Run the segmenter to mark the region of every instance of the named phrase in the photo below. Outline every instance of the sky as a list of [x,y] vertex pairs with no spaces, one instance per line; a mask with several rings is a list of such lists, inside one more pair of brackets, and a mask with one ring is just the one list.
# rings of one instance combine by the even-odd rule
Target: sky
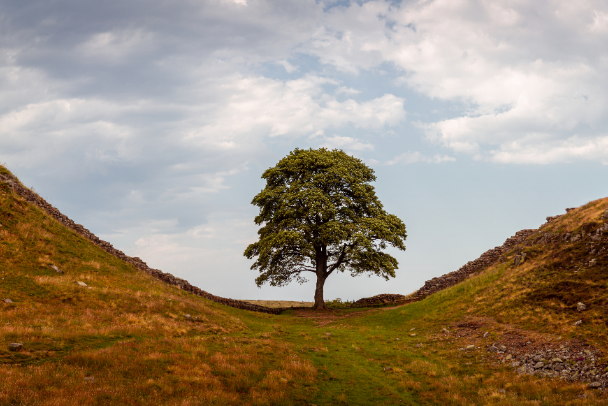
[[0,162],[65,214],[131,256],[139,256],[152,267],[172,273],[213,294],[240,299],[313,300],[314,282],[280,288],[254,285],[256,273],[242,251],[257,239],[256,208],[249,203],[264,186],[261,174],[295,148],[339,148],[360,159],[377,172],[376,190],[387,211],[401,218],[407,226],[406,252],[391,251],[400,263],[396,278],[386,281],[379,277],[332,275],[326,283],[325,299],[353,300],[382,293],[411,293],[432,277],[452,272],[523,228],[537,228],[550,216],[608,195],[608,3],[604,1],[440,0],[431,1],[187,0],[28,0],[0,2]]

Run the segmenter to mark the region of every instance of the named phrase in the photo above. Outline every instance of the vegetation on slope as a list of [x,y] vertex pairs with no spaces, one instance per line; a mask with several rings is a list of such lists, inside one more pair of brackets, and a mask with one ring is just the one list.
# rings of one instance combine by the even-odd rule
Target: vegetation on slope
[[[591,202],[566,214],[546,224],[527,240],[525,245],[514,250],[508,256],[504,273],[499,282],[476,297],[472,311],[495,316],[501,320],[539,331],[588,340],[605,350],[608,337],[608,219],[605,215],[608,205],[608,197]],[[578,303],[584,304],[585,309],[579,312]],[[498,267],[492,267],[485,272],[495,272]],[[581,325],[573,325],[581,319]],[[523,259],[523,263],[515,264]]]
[[[589,267],[590,239],[559,244],[544,235],[550,232],[561,235],[599,228],[606,201],[594,202],[549,224],[524,247],[508,254],[506,262],[489,268],[478,275],[416,303],[396,308],[338,310],[321,314],[304,310],[289,311],[279,316],[248,312],[219,305],[161,282],[104,252],[12,193],[5,185],[0,188],[0,299],[9,298],[13,303],[0,303],[0,404],[47,405],[113,405],[175,404],[186,405],[376,405],[397,404],[420,405],[527,405],[606,404],[606,394],[588,388],[586,383],[518,374],[503,360],[485,348],[515,333],[533,342],[576,339],[593,341],[600,349],[605,313],[601,312],[606,292],[601,268]],[[563,283],[577,282],[571,296],[539,298],[535,292],[564,292]],[[583,315],[569,301],[584,301],[589,307]],[[24,343],[22,351],[8,351],[8,343]],[[527,252],[525,263],[514,266],[514,258]],[[585,321],[574,329],[571,322],[580,317]],[[593,253],[596,263],[603,263],[603,256]],[[64,272],[58,274],[50,265],[56,266]],[[558,266],[571,271],[558,272]]]
[[[162,283],[108,254],[52,219],[37,208],[18,197],[5,184],[0,191],[0,300],[0,376],[0,404],[239,404],[291,404],[299,392],[292,389],[287,397],[285,379],[296,383],[296,388],[313,379],[315,372],[310,363],[280,342],[248,336],[246,324],[224,307]],[[9,351],[9,343],[24,343],[23,351]],[[81,287],[75,282],[84,282],[88,287]],[[63,272],[55,272],[53,264]]]

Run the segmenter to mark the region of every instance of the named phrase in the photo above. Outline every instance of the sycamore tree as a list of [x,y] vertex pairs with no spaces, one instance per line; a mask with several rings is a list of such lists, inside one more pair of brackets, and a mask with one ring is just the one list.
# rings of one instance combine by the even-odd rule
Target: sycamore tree
[[261,273],[255,280],[258,286],[268,283],[272,286],[284,286],[294,280],[304,283],[309,272],[316,275],[315,310],[327,309],[323,295],[324,283],[333,272],[350,272],[352,276],[364,274],[374,274],[385,278],[394,277],[398,263],[396,259],[383,251],[388,245],[405,251],[406,229],[404,223],[397,217],[386,212],[376,195],[374,188],[370,183],[376,180],[375,172],[359,159],[353,157],[340,150],[329,150],[323,148],[305,150],[295,149],[275,166],[265,171],[261,177],[266,180],[266,186],[251,202],[260,209],[254,223],[263,227],[258,230],[259,240],[248,246],[244,253],[248,259],[257,258],[251,268]]

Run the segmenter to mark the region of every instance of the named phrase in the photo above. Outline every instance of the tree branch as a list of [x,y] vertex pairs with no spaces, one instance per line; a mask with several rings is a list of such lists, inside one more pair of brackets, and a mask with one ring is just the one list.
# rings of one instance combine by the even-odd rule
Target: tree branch
[[343,246],[341,254],[336,263],[334,263],[326,273],[326,277],[328,276],[343,263],[346,255],[346,249],[349,248],[353,248],[356,244],[355,243],[348,245],[347,243]]

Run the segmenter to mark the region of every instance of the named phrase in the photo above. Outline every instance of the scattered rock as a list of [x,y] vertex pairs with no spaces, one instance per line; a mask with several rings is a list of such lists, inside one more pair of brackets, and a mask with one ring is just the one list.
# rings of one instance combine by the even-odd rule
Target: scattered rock
[[410,331],[413,331],[417,328],[413,327],[415,328],[411,328]]
[[87,284],[81,281],[77,281],[76,284],[81,287],[87,287]]
[[393,371],[393,368],[391,367],[384,367],[384,371],[390,372],[388,371]]
[[415,333],[410,334],[411,337],[414,337],[418,335]]
[[584,303],[580,302],[578,303],[577,304],[577,310],[580,312],[585,310],[586,309],[586,305]]
[[9,298],[5,298],[4,301],[6,303],[13,303],[13,301]]
[[483,335],[483,338],[487,338],[489,336],[489,332],[485,332]]
[[186,314],[183,316],[187,319],[192,319],[192,316],[190,314]]
[[521,253],[523,254],[517,255],[515,256],[513,265],[516,266],[521,264],[524,263],[527,255],[526,253]]
[[94,382],[94,377],[90,376],[89,377],[85,377],[84,380],[88,382]]
[[475,349],[475,345],[470,345],[466,346],[467,351],[468,350],[472,350]]
[[58,273],[62,274],[64,272],[56,266],[54,265],[49,266],[52,268],[50,269],[52,269]]
[[[330,336],[333,334],[330,332],[326,332],[325,334],[326,336]],[[398,338],[397,340],[399,340]]]
[[596,389],[601,388],[602,385],[601,382],[596,382],[598,381],[590,383],[589,382],[588,387],[591,388]]
[[12,351],[20,351],[23,347],[23,343],[10,343],[9,346],[9,350]]
[[400,338],[397,338],[394,340],[399,341],[400,341]]
[[446,334],[450,334],[450,332],[447,328],[443,328],[442,331],[443,332]]
[[582,320],[579,320],[572,325],[574,326],[578,326],[582,324]]

